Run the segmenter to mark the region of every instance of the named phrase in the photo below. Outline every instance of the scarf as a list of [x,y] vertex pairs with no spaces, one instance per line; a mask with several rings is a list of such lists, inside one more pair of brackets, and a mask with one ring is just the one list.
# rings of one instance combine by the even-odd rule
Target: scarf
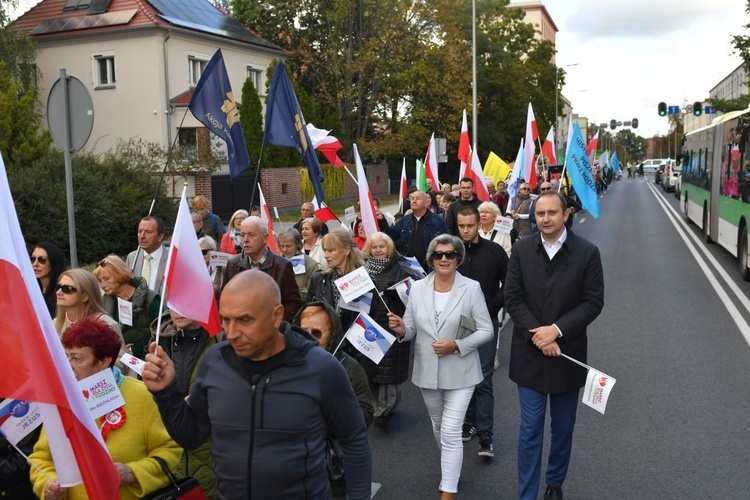
[[369,274],[374,275],[378,275],[383,271],[390,261],[390,257],[382,258],[377,258],[370,256],[365,262],[365,268]]

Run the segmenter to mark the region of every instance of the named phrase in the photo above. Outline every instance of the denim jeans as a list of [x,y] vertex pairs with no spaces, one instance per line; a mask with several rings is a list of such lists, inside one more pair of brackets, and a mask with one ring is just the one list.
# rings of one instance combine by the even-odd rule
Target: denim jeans
[[475,387],[469,387],[460,389],[446,390],[436,389],[438,390],[420,388],[433,426],[433,433],[441,452],[441,482],[439,487],[442,492],[456,493],[463,460],[463,443],[461,438],[462,426],[466,410]]
[[494,362],[499,334],[500,323],[496,316],[492,320],[494,334],[493,340],[480,346],[477,350],[479,354],[482,373],[484,378],[476,387],[473,396],[466,413],[465,424],[475,426],[479,437],[493,437],[494,412],[494,397],[492,376],[494,372]]
[[548,394],[518,385],[521,416],[518,444],[518,484],[519,500],[536,500],[539,488],[547,401],[549,397],[551,424],[551,442],[546,475],[547,486],[561,487],[565,479],[569,465],[572,447],[572,439],[579,396],[579,390],[556,394]]

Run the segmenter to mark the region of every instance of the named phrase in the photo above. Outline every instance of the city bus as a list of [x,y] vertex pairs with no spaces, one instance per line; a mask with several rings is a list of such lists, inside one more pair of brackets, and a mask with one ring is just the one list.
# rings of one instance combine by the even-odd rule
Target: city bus
[[748,244],[750,225],[750,108],[731,112],[717,118],[709,125],[696,130],[686,135],[682,159],[681,186],[681,206],[689,222],[693,222],[701,228],[706,242],[716,242],[738,258],[741,277],[750,282],[750,250]]

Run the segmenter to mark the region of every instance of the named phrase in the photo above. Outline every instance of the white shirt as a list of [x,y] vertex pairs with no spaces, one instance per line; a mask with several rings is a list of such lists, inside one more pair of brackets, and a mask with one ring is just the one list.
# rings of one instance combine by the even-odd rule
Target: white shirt
[[562,234],[558,240],[552,243],[548,243],[540,232],[540,236],[542,239],[543,247],[551,261],[557,253],[562,247],[567,238],[567,230],[565,227]]

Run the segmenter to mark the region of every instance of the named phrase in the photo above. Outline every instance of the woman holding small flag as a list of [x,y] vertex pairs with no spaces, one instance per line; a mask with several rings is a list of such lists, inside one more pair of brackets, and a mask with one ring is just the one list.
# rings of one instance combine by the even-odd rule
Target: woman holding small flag
[[323,238],[322,245],[328,270],[313,276],[305,302],[324,301],[337,311],[337,312],[346,331],[357,316],[358,312],[341,307],[344,303],[334,282],[337,279],[364,265],[362,254],[357,248],[351,233],[345,230],[333,230]]
[[[419,278],[396,250],[392,239],[385,233],[375,232],[366,241],[363,248],[365,259],[365,266],[383,300],[373,300],[368,315],[383,328],[388,329],[388,309],[401,317],[406,309],[393,286],[407,279],[418,280]],[[372,374],[370,378],[371,388],[377,402],[374,422],[377,427],[386,428],[391,415],[398,406],[401,395],[401,384],[407,380],[411,350],[411,342],[394,343],[380,362],[367,371]],[[364,365],[374,365],[366,356],[359,356],[360,363]],[[383,301],[388,306],[386,310]]]
[[414,364],[412,382],[420,388],[432,423],[434,435],[441,453],[441,500],[454,499],[463,460],[463,443],[461,436],[464,417],[475,387],[483,378],[477,348],[493,339],[492,324],[479,283],[463,276],[455,270],[465,257],[465,248],[460,238],[445,233],[434,238],[428,246],[427,261],[434,270],[424,279],[414,284],[403,318],[393,313],[388,313],[388,326],[399,338],[399,342],[415,340]]
[[[120,343],[118,336],[109,326],[92,318],[84,318],[68,329],[63,335],[62,342],[75,377],[79,381],[108,369],[112,370],[115,383],[118,387],[125,404],[101,417],[97,422],[120,478],[119,497],[124,500],[141,498],[167,484],[168,480],[160,465],[154,457],[159,457],[172,470],[177,464],[182,450],[170,437],[163,425],[155,402],[143,383],[133,378],[124,376],[114,364],[119,355]],[[35,493],[41,498],[52,500],[62,499],[71,500],[88,498],[84,484],[68,488],[61,487],[57,479],[56,469],[65,465],[53,463],[46,429],[44,429],[29,459],[40,468],[32,468],[31,475]],[[88,398],[88,390],[83,394]]]

